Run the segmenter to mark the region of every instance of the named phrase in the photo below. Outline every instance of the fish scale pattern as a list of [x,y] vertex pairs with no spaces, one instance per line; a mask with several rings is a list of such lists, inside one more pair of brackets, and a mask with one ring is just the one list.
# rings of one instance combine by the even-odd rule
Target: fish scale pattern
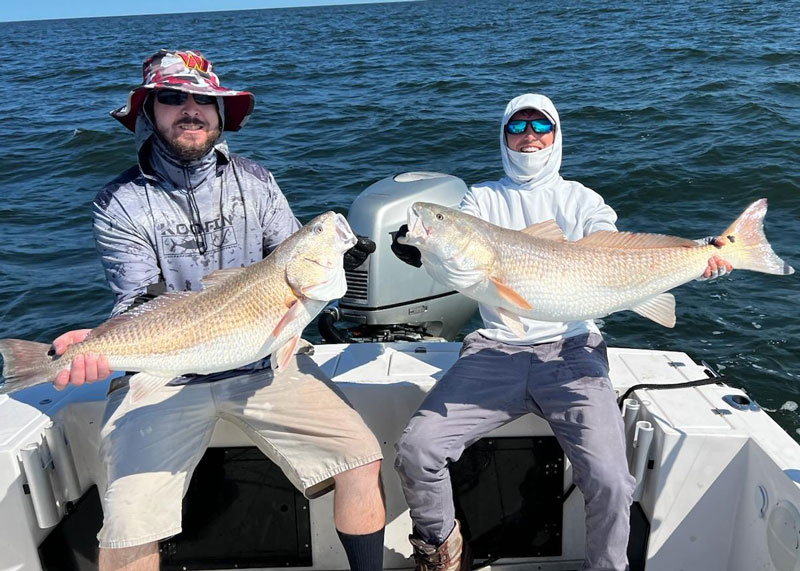
[[[533,319],[564,321],[579,320],[603,316],[632,306],[646,299],[700,276],[707,265],[707,259],[717,251],[714,246],[691,248],[667,248],[628,250],[605,248],[583,248],[572,243],[550,243],[532,238],[524,244],[510,244],[500,240],[496,249],[499,267],[507,268],[505,275],[507,282],[534,307],[531,311],[514,311]],[[498,300],[505,307],[512,307],[507,301]]]
[[[210,279],[208,287],[202,291],[169,294],[99,327],[93,335],[82,343],[72,345],[54,366],[57,370],[65,367],[76,355],[87,352],[106,355],[112,370],[146,371],[172,377],[188,373],[210,373],[243,366],[266,356],[300,333],[329,301],[344,294],[343,254],[355,239],[349,230],[337,232],[336,226],[343,218],[331,212],[319,216],[280,245],[267,259],[246,268],[231,272],[220,279]],[[330,290],[331,297],[321,300],[308,298],[301,292],[332,282],[342,291]],[[283,318],[293,304],[297,304],[289,321]],[[278,336],[271,335],[280,322],[284,326]]]
[[565,322],[588,320],[629,308],[669,328],[674,325],[674,301],[667,296],[654,299],[662,293],[701,276],[708,265],[711,257],[716,255],[738,268],[782,275],[792,274],[794,270],[774,254],[763,233],[763,218],[766,212],[766,199],[761,199],[750,205],[713,245],[702,245],[679,237],[619,232],[597,232],[575,242],[564,240],[554,220],[537,223],[521,231],[500,227],[468,214],[435,204],[418,202],[409,209],[406,243],[420,248],[424,266],[433,278],[490,307],[503,309],[506,313],[542,321]]

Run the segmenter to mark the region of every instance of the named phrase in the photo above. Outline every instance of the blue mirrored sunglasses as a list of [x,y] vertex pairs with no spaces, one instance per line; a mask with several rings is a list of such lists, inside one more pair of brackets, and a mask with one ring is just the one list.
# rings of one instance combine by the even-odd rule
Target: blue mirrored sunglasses
[[[165,89],[156,90],[156,98],[158,102],[164,105],[174,106],[183,105],[188,99],[189,93],[181,91]],[[192,94],[195,102],[199,105],[210,105],[215,103],[217,99],[213,96],[200,94]]]
[[512,120],[507,123],[505,128],[507,133],[517,135],[524,133],[528,124],[529,124],[533,132],[537,134],[543,134],[550,133],[555,126],[546,119],[538,118],[537,119],[527,120]]

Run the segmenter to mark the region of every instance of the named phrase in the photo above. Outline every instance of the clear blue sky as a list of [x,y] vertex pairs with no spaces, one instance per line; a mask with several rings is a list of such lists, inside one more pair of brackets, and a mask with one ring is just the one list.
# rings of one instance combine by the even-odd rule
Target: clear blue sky
[[73,1],[53,0],[8,0],[0,13],[0,22],[28,20],[72,18],[170,13],[236,10],[340,4],[384,2],[388,0],[228,0],[222,3],[217,0],[193,0],[189,1],[165,0],[136,0],[132,1],[108,0],[77,0]]

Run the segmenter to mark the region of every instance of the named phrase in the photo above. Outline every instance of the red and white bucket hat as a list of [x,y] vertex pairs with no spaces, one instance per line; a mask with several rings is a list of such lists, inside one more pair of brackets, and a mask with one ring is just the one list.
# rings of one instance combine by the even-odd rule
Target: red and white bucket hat
[[118,120],[131,131],[135,131],[136,118],[146,98],[148,91],[165,88],[191,93],[222,97],[224,104],[224,130],[237,131],[246,123],[254,106],[255,98],[251,92],[231,90],[220,86],[218,76],[212,71],[213,65],[197,51],[175,51],[163,49],[145,60],[143,64],[143,78],[142,85],[134,89],[129,93],[126,105],[110,112],[111,116]]

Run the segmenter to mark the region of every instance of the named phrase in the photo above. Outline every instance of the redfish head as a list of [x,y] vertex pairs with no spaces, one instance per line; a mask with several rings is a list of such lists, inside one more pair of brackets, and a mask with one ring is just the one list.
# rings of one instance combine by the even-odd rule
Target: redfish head
[[423,254],[427,253],[441,259],[448,259],[464,251],[471,239],[472,231],[468,224],[464,224],[465,215],[453,209],[436,204],[421,202],[416,202],[407,210],[407,222],[409,230],[406,236],[397,240],[402,243],[417,247]]
[[343,266],[343,254],[357,243],[357,239],[346,220],[340,213],[327,212],[316,217],[289,239],[298,238],[291,251],[291,258],[287,263],[286,275],[287,280],[294,291],[312,299],[329,300],[340,298],[346,292],[346,284]]
[[356,244],[357,239],[343,215],[329,211],[318,216],[311,220],[301,231],[305,230],[308,238],[301,241],[297,248],[309,248],[317,252],[330,250],[330,252],[344,253]]

